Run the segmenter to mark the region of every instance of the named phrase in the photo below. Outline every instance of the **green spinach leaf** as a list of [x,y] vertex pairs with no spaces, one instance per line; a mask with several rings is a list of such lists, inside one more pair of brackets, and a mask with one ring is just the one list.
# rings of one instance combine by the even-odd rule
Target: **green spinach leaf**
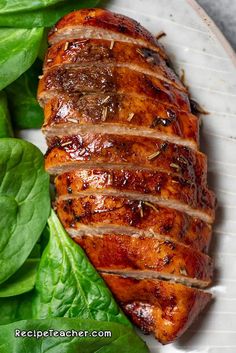
[[42,71],[42,63],[40,60],[36,60],[36,62],[22,75],[15,81],[5,89],[7,93],[13,125],[15,129],[22,129],[41,128],[43,121],[43,110],[39,105],[36,97],[37,93],[38,81],[38,77]]
[[[33,291],[28,293],[8,298],[0,298],[0,313],[1,311],[0,320],[0,325],[3,325],[22,320],[32,319],[32,301]],[[0,333],[1,331],[2,326],[0,327]],[[1,343],[0,341],[0,345],[1,347]]]
[[29,259],[39,259],[41,256],[41,245],[39,241],[35,244],[35,245],[31,252],[29,256]]
[[50,237],[50,231],[48,225],[47,225],[44,230],[40,238],[40,257],[41,257],[45,249],[48,244]]
[[40,75],[42,72],[42,63],[44,60],[48,47],[48,36],[50,29],[50,28],[45,27],[47,28],[44,28],[43,36],[41,42],[38,54],[38,58],[40,59],[41,63],[41,68]]
[[[7,86],[15,80],[31,66],[37,57],[43,33],[43,29],[41,28],[26,29],[6,28],[0,28],[0,90]],[[12,23],[13,27],[15,25]]]
[[32,1],[26,0],[1,0],[0,9],[0,14],[7,13],[9,13],[21,11],[26,11],[38,9],[43,8],[60,3],[66,0],[36,0]]
[[0,286],[0,298],[7,297],[11,297],[25,293],[31,291],[34,287],[36,279],[37,270],[39,262],[39,259],[28,259],[18,271],[11,277],[1,285]]
[[[104,322],[100,322],[92,320],[86,320],[67,318],[53,318],[55,319],[21,321],[0,327],[0,347],[1,353],[76,353],[123,353],[148,353],[148,349],[146,345],[131,328],[116,323]],[[15,337],[19,331],[48,331],[52,329],[65,337],[51,337],[38,339],[25,337],[23,338]],[[111,337],[66,337],[64,332],[73,330],[79,332],[87,330],[89,334],[102,331],[111,332]]]
[[1,158],[0,161],[0,207],[1,211],[0,224],[0,283],[2,283],[15,273],[24,263],[38,240],[46,224],[50,209],[49,182],[49,177],[44,169],[44,162],[42,153],[34,145],[22,140],[11,138],[1,138],[0,143]]
[[4,92],[0,92],[0,138],[5,137],[13,137],[13,132],[11,124],[10,116],[9,114],[7,100],[6,95]]
[[68,236],[53,210],[48,221],[50,229],[50,240],[42,256],[38,272],[36,283],[36,297],[34,307],[34,318],[62,317],[76,317],[94,319],[101,321],[112,321],[130,325],[128,320],[121,311],[109,291],[104,282],[92,266],[81,248]]
[[72,0],[63,2],[59,5],[46,8],[39,10],[23,12],[16,12],[8,14],[0,14],[0,26],[11,27],[23,28],[44,27],[50,27],[54,25],[61,17],[70,12],[74,10],[77,10],[81,8],[93,7],[98,4],[99,0]]
[[43,231],[37,243],[36,243],[29,256],[29,259],[40,259],[45,248],[49,240],[50,234],[48,225],[47,224]]

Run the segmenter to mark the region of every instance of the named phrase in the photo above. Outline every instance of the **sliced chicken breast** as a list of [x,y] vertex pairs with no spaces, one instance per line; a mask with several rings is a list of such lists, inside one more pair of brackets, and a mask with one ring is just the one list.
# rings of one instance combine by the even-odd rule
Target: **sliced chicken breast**
[[199,118],[193,114],[187,89],[173,71],[164,49],[153,35],[132,19],[103,9],[86,9],[68,14],[57,23],[49,34],[50,47],[46,56],[38,91],[39,102],[44,109],[45,117],[43,129],[48,145],[45,161],[46,170],[55,178],[56,192],[55,209],[69,235],[84,249],[91,261],[106,281],[125,312],[137,326],[148,333],[153,333],[164,344],[173,341],[185,331],[210,300],[211,295],[195,288],[205,288],[211,284],[213,272],[213,260],[207,255],[215,214],[216,198],[207,183],[207,158],[199,149]]

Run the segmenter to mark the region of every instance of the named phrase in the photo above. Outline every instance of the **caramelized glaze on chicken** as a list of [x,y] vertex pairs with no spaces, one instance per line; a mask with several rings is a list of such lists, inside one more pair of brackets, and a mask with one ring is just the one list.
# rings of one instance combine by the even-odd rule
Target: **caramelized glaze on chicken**
[[169,343],[175,340],[184,333],[212,298],[209,293],[180,284],[168,281],[149,279],[145,279],[126,277],[106,273],[102,273],[102,276],[127,315],[132,319],[132,321],[146,333],[150,333],[154,332],[157,339],[164,344]]
[[163,47],[145,28],[130,18],[101,9],[86,9],[71,13],[59,21],[49,34],[49,49],[44,62],[43,75],[39,83],[38,98],[45,114],[43,129],[48,145],[45,161],[46,170],[55,177],[56,195],[55,208],[61,221],[71,237],[84,249],[93,264],[101,274],[125,312],[137,326],[147,333],[153,333],[162,344],[170,343],[184,333],[211,298],[210,294],[200,289],[210,285],[213,273],[213,261],[207,254],[210,243],[216,203],[214,194],[207,186],[207,158],[199,149],[199,118],[192,113],[187,90],[171,68],[170,63]]

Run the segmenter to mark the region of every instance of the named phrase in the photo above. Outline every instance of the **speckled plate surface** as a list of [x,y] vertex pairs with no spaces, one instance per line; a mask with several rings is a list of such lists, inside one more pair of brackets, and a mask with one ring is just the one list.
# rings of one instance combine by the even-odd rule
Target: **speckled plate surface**
[[[179,74],[184,69],[187,84],[193,97],[208,111],[209,115],[202,116],[201,147],[208,157],[209,175],[209,184],[216,192],[219,204],[212,247],[212,253],[215,259],[216,269],[214,285],[211,290],[214,294],[215,300],[203,313],[198,320],[178,342],[167,346],[162,346],[149,336],[143,336],[150,348],[151,352],[170,353],[236,353],[236,347],[236,189],[236,60],[234,52],[214,24],[194,0],[110,0],[103,5],[112,10],[132,17],[140,22],[154,34],[164,31],[167,35],[161,39]],[[22,132],[22,135],[45,151],[44,139],[40,132],[31,130]]]

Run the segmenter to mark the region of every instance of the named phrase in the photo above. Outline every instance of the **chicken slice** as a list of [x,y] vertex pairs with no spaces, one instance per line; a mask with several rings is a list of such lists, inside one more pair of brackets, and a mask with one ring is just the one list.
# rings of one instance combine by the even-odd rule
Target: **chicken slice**
[[95,166],[98,168],[109,164],[111,168],[139,168],[148,169],[152,171],[161,171],[171,173],[202,186],[206,186],[207,166],[207,162],[206,157],[203,153],[192,150],[184,146],[174,144],[157,139],[146,137],[123,135],[99,134],[95,134],[91,132],[85,135],[66,136],[61,138],[49,138],[48,143],[49,147],[47,152],[45,161],[47,171],[51,174],[57,174],[70,169],[89,167],[93,168]]
[[100,271],[110,273],[122,274],[128,276],[134,277],[138,275],[142,278],[158,278],[165,279],[202,288],[208,287],[211,283],[213,274],[213,263],[211,258],[207,255],[179,243],[161,238],[134,237],[127,235],[121,234],[90,235],[88,234],[83,236],[75,236],[73,239],[83,248],[91,262]]
[[65,92],[70,93],[108,93],[106,94],[117,93],[125,94],[128,93],[143,97],[151,98],[181,109],[187,112],[191,111],[187,93],[176,88],[172,85],[155,77],[137,71],[131,70],[125,67],[118,67],[114,64],[110,64],[96,63],[96,65],[91,65],[87,67],[75,66],[63,66],[53,67],[44,74],[39,83],[38,94],[39,101],[42,106],[51,98],[59,93]]
[[112,63],[117,66],[129,68],[135,71],[141,72],[148,75],[156,77],[186,92],[186,89],[180,80],[168,66],[161,56],[156,51],[130,43],[116,42],[112,43],[108,40],[98,39],[90,39],[84,40],[79,39],[70,41],[64,40],[50,47],[45,58],[44,72],[53,67],[58,66],[66,65],[67,67],[73,65],[81,67],[95,65],[99,63],[110,64]]
[[46,137],[71,135],[85,133],[92,131],[98,133],[105,133],[108,131],[113,134],[125,135],[148,136],[155,138],[164,139],[167,141],[189,147],[194,149],[198,149],[199,123],[199,119],[190,113],[184,112],[155,100],[126,94],[89,94],[85,95],[77,94],[72,94],[68,95],[63,93],[54,97],[47,102],[44,107],[45,121],[43,127],[43,131]]
[[[69,193],[68,198],[59,197],[55,204],[57,212],[64,226],[72,237],[90,234],[127,234],[138,237],[152,237],[150,238],[162,237],[167,240],[172,240],[182,243],[200,251],[207,252],[211,238],[211,226],[198,218],[191,217],[185,213],[166,207],[161,207],[157,204],[143,201],[111,196],[107,196],[96,194],[85,196],[79,195],[73,198],[73,190],[71,186],[66,186]],[[59,185],[57,180],[56,185]]]
[[64,39],[68,39],[70,40],[79,38],[83,39],[92,38],[109,40],[113,41],[116,40],[127,43],[134,43],[157,51],[164,59],[168,60],[165,52],[162,46],[154,36],[136,21],[126,16],[114,13],[104,9],[85,9],[73,12],[63,17],[51,30],[48,37],[49,44],[54,44]]
[[154,333],[156,337],[162,344],[166,344],[175,340],[183,334],[189,327],[199,314],[211,300],[211,294],[201,290],[187,287],[183,285],[166,281],[158,280],[142,279],[118,276],[113,274],[100,273],[113,293],[118,302],[124,311],[137,326],[146,333]]
[[[213,193],[205,187],[201,189],[198,185],[190,183],[179,177],[170,175],[166,173],[146,171],[144,170],[123,170],[97,169],[85,170],[78,170],[65,173],[57,177],[55,181],[56,188],[58,195],[65,199],[72,199],[84,195],[89,195],[100,194],[118,197],[129,197],[134,200],[158,203],[159,206],[167,207],[188,213],[191,216],[198,217],[203,220],[208,222],[212,222],[214,218],[215,202],[215,197]],[[68,189],[71,192],[68,194]]]

